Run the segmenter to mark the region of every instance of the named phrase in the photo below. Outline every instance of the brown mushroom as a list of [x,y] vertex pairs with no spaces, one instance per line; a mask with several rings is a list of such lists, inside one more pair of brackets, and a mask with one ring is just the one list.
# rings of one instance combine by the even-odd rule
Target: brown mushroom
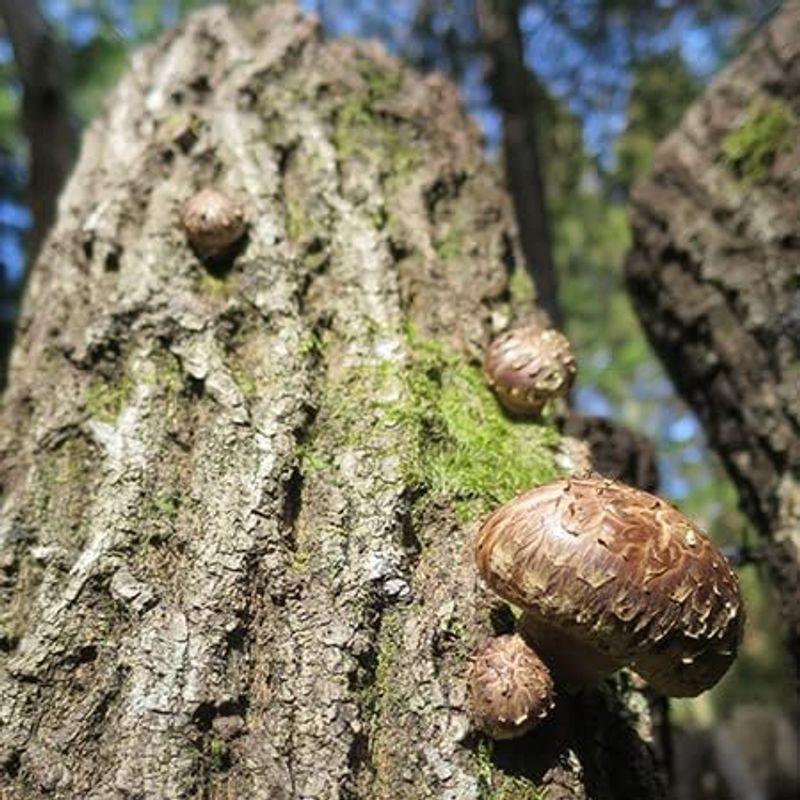
[[553,672],[557,684],[588,685],[622,666],[629,666],[663,694],[676,697],[694,696],[713,686],[733,663],[745,620],[737,577],[708,537],[677,509],[652,494],[601,478],[563,479],[524,493],[493,513],[480,529],[476,547],[476,559],[480,573],[494,592],[525,611],[521,630]]
[[554,705],[553,681],[546,666],[520,635],[515,634],[496,637],[488,641],[475,657],[469,683],[471,705],[476,725],[496,739],[505,739],[521,736],[545,718]]
[[181,221],[191,246],[202,259],[212,259],[222,255],[241,239],[247,227],[247,222],[244,210],[240,204],[219,190],[206,188],[193,195],[183,206]]
[[488,348],[484,361],[484,373],[488,383],[504,407],[514,415],[533,416],[539,414],[547,402],[553,398],[566,395],[571,387],[576,373],[576,364],[568,339],[556,330],[543,328],[537,325],[531,325],[510,330],[494,340]]

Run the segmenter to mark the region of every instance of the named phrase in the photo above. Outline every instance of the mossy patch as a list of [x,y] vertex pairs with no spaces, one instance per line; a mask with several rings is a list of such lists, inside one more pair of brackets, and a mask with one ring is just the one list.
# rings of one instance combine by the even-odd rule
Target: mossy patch
[[233,280],[230,276],[218,277],[204,271],[200,276],[198,282],[198,287],[201,293],[208,295],[221,300],[225,300],[232,296],[236,291],[236,287]]
[[115,422],[122,410],[128,403],[133,395],[134,385],[133,381],[129,376],[124,376],[117,382],[113,382],[103,379],[96,379],[89,385],[85,399],[85,408],[90,415],[103,422],[110,423]]
[[[367,687],[368,697],[375,711],[379,703],[390,704],[398,701],[392,689],[394,684],[393,673],[399,651],[402,634],[400,617],[396,614],[388,614],[383,621],[379,649],[373,682]],[[394,709],[383,708],[384,712],[389,711],[394,714]]]
[[295,201],[286,203],[286,229],[288,237],[292,241],[299,241],[307,233],[313,229],[313,223],[307,214],[303,205]]
[[462,254],[462,247],[459,235],[455,232],[451,232],[446,236],[435,241],[434,247],[438,256],[443,260],[448,260],[456,258]]
[[193,112],[182,110],[168,116],[162,124],[159,133],[159,140],[164,146],[176,145],[186,154],[199,139],[204,129],[204,122]]
[[324,352],[325,344],[319,332],[313,329],[312,332],[302,339],[299,346],[299,353],[305,357],[316,358],[321,357]]
[[724,139],[722,145],[722,158],[741,180],[752,183],[764,182],[769,176],[771,166],[777,154],[791,144],[792,132],[796,129],[797,118],[789,108],[777,101],[769,102],[760,101],[753,104],[743,125]]
[[177,397],[183,389],[183,379],[179,359],[166,350],[155,350],[150,356],[151,367],[149,376],[144,379],[146,383],[156,386],[168,397]]
[[527,779],[519,776],[507,776],[494,770],[492,759],[492,742],[485,740],[480,742],[476,755],[479,786],[479,800],[545,800],[546,796],[537,786]]
[[381,231],[385,229],[389,220],[389,216],[385,206],[382,205],[370,212],[369,217],[370,217],[370,221],[375,229]]
[[84,437],[77,436],[66,440],[51,452],[47,453],[39,463],[34,484],[32,507],[38,521],[47,525],[48,529],[59,532],[62,544],[79,544],[81,525],[86,512],[88,495],[92,490],[96,479],[96,451]]
[[230,319],[220,326],[221,335],[225,340],[224,364],[230,377],[243,397],[248,400],[253,400],[263,393],[264,387],[270,383],[271,375],[263,348],[263,343],[256,319],[245,312],[236,311]]
[[535,299],[535,291],[533,283],[528,272],[520,267],[514,270],[509,283],[509,290],[514,301],[520,304],[527,304],[532,303]]
[[176,492],[172,492],[167,490],[163,490],[158,492],[152,497],[151,502],[154,510],[159,514],[170,519],[174,519],[177,515],[180,508],[181,502],[180,495]]
[[305,576],[309,574],[312,558],[312,553],[304,547],[298,547],[293,553],[289,566],[292,571],[298,575]]
[[289,241],[296,245],[308,268],[313,271],[323,261],[335,213],[328,203],[325,185],[328,163],[312,142],[303,141],[287,155],[283,171],[283,191],[286,235]]
[[216,772],[224,771],[230,767],[230,755],[229,750],[225,742],[218,738],[211,738],[209,745],[209,760],[211,769]]
[[386,170],[394,177],[402,177],[414,169],[419,163],[419,154],[413,145],[413,132],[407,123],[376,110],[376,104],[387,99],[400,90],[402,83],[402,74],[399,70],[383,69],[370,65],[361,69],[361,75],[366,84],[366,92],[352,95],[334,110],[334,144],[340,159],[361,158]]
[[[381,437],[364,422],[367,409],[379,410],[387,428],[402,427],[404,448],[400,454],[404,481],[427,496],[449,498],[462,522],[473,519],[502,504],[521,491],[553,479],[558,474],[551,454],[558,438],[554,430],[537,423],[512,420],[504,414],[477,367],[468,364],[462,356],[438,344],[418,341],[412,334],[407,360],[400,362],[382,362],[379,366],[352,368],[326,399],[326,424],[336,440],[325,444],[335,452],[350,446],[381,446]],[[324,460],[313,458],[313,447],[305,456],[309,463],[324,469]]]
[[391,175],[397,177],[402,177],[410,173],[419,164],[419,154],[412,145],[410,134],[405,129],[405,125],[397,120],[385,118],[373,112],[368,100],[361,98],[352,98],[338,109],[335,114],[334,145],[341,160],[360,158],[381,168]]
[[402,71],[388,68],[382,68],[370,63],[360,68],[360,73],[367,85],[370,100],[374,102],[386,99],[398,93],[402,86],[403,78]]
[[[397,660],[402,639],[401,618],[396,612],[387,612],[382,623],[375,672],[370,681],[359,690],[360,702],[363,712],[368,718],[388,720],[395,719],[407,712],[408,699],[398,692],[398,687],[403,683],[397,681]],[[390,732],[392,727],[378,725],[375,733],[371,739],[370,755],[374,772],[374,797],[386,796],[398,767],[397,752],[397,742]]]
[[460,519],[474,518],[507,501],[521,491],[553,479],[557,474],[552,455],[552,448],[557,442],[557,433],[538,423],[511,420],[504,414],[478,368],[468,364],[458,355],[436,344],[417,342],[403,378],[408,391],[407,400],[392,411],[392,416],[407,426],[415,444],[413,456],[407,465],[408,477],[435,496],[451,498]]
[[245,365],[232,361],[228,365],[232,379],[241,393],[246,398],[253,398],[257,396],[259,392],[259,382],[253,374],[248,371]]

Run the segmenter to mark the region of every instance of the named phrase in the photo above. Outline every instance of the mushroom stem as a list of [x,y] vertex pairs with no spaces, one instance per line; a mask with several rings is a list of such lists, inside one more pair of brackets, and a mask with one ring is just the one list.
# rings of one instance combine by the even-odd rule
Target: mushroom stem
[[519,622],[518,627],[519,633],[538,654],[547,665],[553,675],[556,685],[568,691],[595,685],[622,666],[622,663],[601,652],[563,630],[545,622],[534,614],[525,612]]

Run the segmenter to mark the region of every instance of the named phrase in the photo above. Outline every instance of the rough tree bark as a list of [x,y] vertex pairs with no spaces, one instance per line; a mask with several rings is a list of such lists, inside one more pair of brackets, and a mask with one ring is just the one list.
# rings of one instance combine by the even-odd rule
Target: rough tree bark
[[628,285],[645,330],[685,399],[695,410],[738,489],[743,509],[763,536],[763,554],[782,601],[790,649],[800,675],[800,265],[800,139],[797,118],[800,113],[800,5],[790,2],[735,63],[726,70],[688,112],[679,129],[660,146],[651,177],[633,193],[634,246],[626,268]]
[[476,0],[476,16],[483,46],[488,56],[489,64],[488,81],[495,105],[502,113],[503,135],[503,151],[507,181],[513,199],[521,244],[527,267],[536,284],[538,305],[545,310],[554,325],[563,329],[564,321],[558,293],[558,278],[553,259],[552,242],[536,122],[536,109],[539,104],[540,92],[536,79],[525,63],[523,38],[520,26],[521,3],[516,0]]
[[[508,278],[517,252],[509,203],[447,81],[416,76],[375,47],[348,42],[320,43],[315,24],[286,3],[274,3],[249,20],[234,20],[220,7],[204,11],[133,60],[132,69],[86,137],[80,162],[61,202],[59,219],[32,274],[0,423],[0,601],[0,794],[5,798],[453,798],[533,798],[545,786],[551,798],[656,798],[663,795],[653,762],[646,703],[624,675],[614,688],[563,700],[553,722],[520,741],[494,746],[471,729],[466,712],[465,679],[471,651],[482,637],[511,625],[511,615],[479,589],[469,548],[477,523],[455,513],[459,497],[427,491],[416,472],[416,402],[408,372],[420,340],[434,340],[453,354],[435,364],[472,375],[465,356],[510,320]],[[197,188],[211,183],[244,201],[251,223],[248,240],[228,270],[208,272],[188,248],[177,224],[180,206]],[[530,424],[524,433],[551,473],[555,433]],[[440,373],[431,367],[419,380],[436,381]]]

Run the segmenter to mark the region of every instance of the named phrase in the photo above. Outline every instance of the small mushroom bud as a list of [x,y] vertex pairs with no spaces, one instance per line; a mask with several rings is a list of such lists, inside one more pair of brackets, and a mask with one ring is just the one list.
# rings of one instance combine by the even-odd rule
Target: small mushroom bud
[[553,398],[566,395],[571,387],[576,373],[576,364],[569,341],[558,331],[531,325],[506,332],[493,341],[487,351],[484,362],[484,373],[488,383],[506,410],[516,415],[533,416],[539,414],[546,403]]
[[244,210],[240,204],[216,189],[207,188],[196,193],[185,203],[182,213],[182,225],[192,247],[201,258],[205,259],[220,256],[237,242],[243,235],[247,227],[247,223]]
[[507,739],[519,737],[541,722],[548,714],[554,705],[553,682],[546,666],[519,634],[500,636],[489,640],[475,656],[469,681],[471,708],[476,725],[495,739]]

